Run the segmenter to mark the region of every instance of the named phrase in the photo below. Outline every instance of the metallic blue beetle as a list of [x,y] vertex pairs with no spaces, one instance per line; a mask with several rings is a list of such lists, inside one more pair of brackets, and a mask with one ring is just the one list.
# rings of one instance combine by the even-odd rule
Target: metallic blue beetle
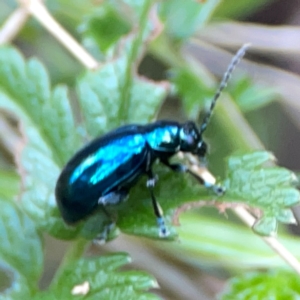
[[[143,174],[148,176],[147,186],[150,192],[153,206],[159,228],[159,235],[163,237],[168,235],[161,208],[155,198],[153,191],[156,179],[152,171],[153,162],[158,160],[174,171],[183,172],[189,172],[207,187],[212,187],[211,183],[193,173],[185,165],[169,163],[169,159],[179,151],[196,155],[200,160],[205,157],[207,147],[201,136],[206,128],[216,102],[227,83],[234,68],[245,52],[247,45],[244,45],[237,53],[230,64],[212,101],[210,109],[199,129],[193,121],[182,124],[172,121],[159,121],[145,125],[127,125],[110,132],[105,135],[94,140],[77,152],[66,165],[59,176],[56,186],[55,193],[58,206],[65,221],[69,224],[73,224],[89,216],[100,206],[105,210],[105,206],[118,204],[126,199],[130,190]],[[213,185],[216,192],[221,194],[223,190]]]

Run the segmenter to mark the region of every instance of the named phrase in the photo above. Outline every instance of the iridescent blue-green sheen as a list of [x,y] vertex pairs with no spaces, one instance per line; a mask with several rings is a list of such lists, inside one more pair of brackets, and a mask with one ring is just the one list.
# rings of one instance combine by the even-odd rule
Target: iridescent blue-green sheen
[[[146,141],[142,134],[134,134],[117,139],[99,149],[82,160],[82,161],[73,172],[70,178],[69,184],[79,184],[84,181],[89,185],[95,185],[104,180],[124,164],[130,164],[134,156],[139,154],[143,151]],[[140,166],[136,165],[126,171],[126,176],[130,177],[133,172]],[[124,178],[120,178],[115,182],[116,186]]]
[[[72,159],[68,162],[58,178],[55,192],[58,206],[65,221],[69,223],[74,223],[88,216],[98,205],[99,199],[111,195],[116,196],[128,194],[130,189],[142,175],[146,174],[149,177],[152,171],[151,168],[153,163],[157,158],[164,162],[175,153],[179,151],[181,146],[180,135],[182,129],[182,125],[176,122],[168,121],[157,121],[157,122],[145,125],[129,125],[121,127],[103,136],[96,139],[77,152]],[[196,130],[194,124],[191,129]],[[111,204],[120,201],[116,200]]]
[[179,149],[179,141],[178,134],[179,128],[175,124],[173,125],[167,125],[152,129],[151,131],[145,134],[145,138],[146,138],[148,143],[152,149],[159,151],[169,152],[170,151],[178,151]]

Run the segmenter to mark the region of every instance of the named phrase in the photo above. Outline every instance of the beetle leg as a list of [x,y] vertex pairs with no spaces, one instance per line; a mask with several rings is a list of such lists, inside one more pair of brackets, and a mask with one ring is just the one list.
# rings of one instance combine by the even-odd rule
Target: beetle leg
[[93,239],[93,243],[97,245],[102,245],[106,243],[108,239],[110,232],[115,228],[116,224],[116,223],[112,221],[112,222],[105,225],[103,230],[97,237]]
[[207,188],[210,189],[216,194],[220,196],[224,194],[225,192],[225,188],[220,185],[216,184],[216,180],[214,176],[210,173],[208,169],[201,167],[203,168],[196,166],[196,169],[194,173],[193,170],[194,169],[188,169],[187,172],[195,178],[202,184]]
[[[154,188],[155,185],[158,180],[158,177],[155,173],[154,177],[153,174],[150,176],[149,177],[146,183],[146,185],[149,189],[150,187]],[[151,177],[152,175],[153,177]]]
[[167,228],[166,229],[165,221],[163,215],[163,211],[156,199],[154,195],[154,187],[157,180],[156,176],[153,175],[152,170],[150,170],[149,172],[148,170],[148,175],[147,186],[150,192],[153,207],[155,216],[156,216],[157,222],[159,229],[159,236],[162,237],[167,237],[169,234],[169,232]]
[[162,163],[166,166],[170,168],[172,170],[176,172],[183,173],[188,172],[188,167],[185,165],[178,163],[170,163],[168,159],[161,159],[161,163]]
[[216,180],[214,176],[205,168],[201,168],[197,167],[197,173],[196,173],[191,170],[186,165],[173,163],[175,164],[170,163],[168,160],[164,159],[165,160],[161,160],[162,163],[174,171],[182,173],[186,172],[193,176],[194,178],[207,188],[211,189],[218,195],[223,195],[225,191],[226,190],[222,187],[216,184]]
[[105,206],[108,205],[115,205],[120,203],[124,201],[128,198],[128,191],[124,189],[120,189],[122,190],[114,191],[113,191],[105,195],[100,197],[98,200],[98,204],[101,205]]

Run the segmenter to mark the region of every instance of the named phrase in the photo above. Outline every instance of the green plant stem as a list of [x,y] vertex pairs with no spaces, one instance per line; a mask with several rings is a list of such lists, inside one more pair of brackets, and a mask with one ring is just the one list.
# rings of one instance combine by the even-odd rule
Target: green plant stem
[[172,47],[169,42],[167,36],[162,33],[159,37],[154,40],[150,45],[150,52],[159,59],[165,64],[170,67],[183,67],[187,65],[187,63],[178,52],[176,48],[177,47]]
[[65,254],[63,259],[59,267],[54,276],[50,287],[52,288],[59,282],[61,282],[61,277],[63,274],[66,267],[71,264],[75,262],[80,258],[81,258],[89,242],[90,241],[81,238],[76,240],[71,244],[71,245],[68,250]]
[[138,32],[136,37],[132,45],[131,50],[128,56],[127,64],[124,76],[124,82],[120,88],[120,92],[123,98],[120,106],[118,119],[124,124],[128,119],[128,107],[130,102],[133,72],[133,65],[135,67],[139,49],[143,41],[143,37],[147,28],[148,20],[148,16],[151,8],[153,4],[153,0],[145,0],[141,14],[140,13]]
[[263,144],[252,129],[236,104],[231,98],[227,96],[228,97],[222,97],[222,101],[219,102],[214,116],[221,130],[223,130],[229,143],[233,146],[234,149],[238,149],[242,151],[260,150],[264,148]]

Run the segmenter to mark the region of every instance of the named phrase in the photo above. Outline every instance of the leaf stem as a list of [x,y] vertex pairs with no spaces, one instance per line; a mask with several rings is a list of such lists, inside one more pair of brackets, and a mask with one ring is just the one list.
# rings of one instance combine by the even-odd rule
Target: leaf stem
[[220,128],[225,132],[228,142],[232,145],[234,149],[238,149],[242,151],[246,151],[259,150],[265,149],[264,146],[240,111],[235,102],[227,95],[223,95],[222,100],[218,104],[214,117],[218,123]]
[[34,16],[62,45],[73,54],[75,58],[83,64],[86,68],[91,69],[96,69],[99,65],[99,63],[67,32],[52,16],[47,9],[40,0],[19,0],[19,3],[28,10],[30,14]]
[[4,44],[13,40],[22,29],[27,20],[29,16],[28,10],[22,7],[19,7],[10,15],[2,26],[0,32],[0,45]]
[[[284,260],[300,275],[300,263],[293,254],[286,249],[275,237],[262,237],[263,240]],[[252,227],[256,219],[243,207],[239,206],[236,206],[238,207],[232,209],[237,216],[246,224],[250,227]]]
[[143,37],[147,28],[148,20],[148,16],[154,0],[145,0],[139,20],[138,31],[137,35],[133,42],[130,53],[129,53],[125,72],[124,77],[124,82],[120,88],[120,93],[122,96],[122,100],[120,105],[118,119],[123,123],[128,120],[128,109],[130,101],[132,84],[133,68],[137,59],[139,49],[142,43]]
[[58,269],[55,274],[51,283],[51,288],[61,281],[61,276],[63,275],[64,271],[67,266],[81,258],[89,242],[90,241],[80,238],[79,238],[72,243],[70,247],[65,254],[63,259]]

